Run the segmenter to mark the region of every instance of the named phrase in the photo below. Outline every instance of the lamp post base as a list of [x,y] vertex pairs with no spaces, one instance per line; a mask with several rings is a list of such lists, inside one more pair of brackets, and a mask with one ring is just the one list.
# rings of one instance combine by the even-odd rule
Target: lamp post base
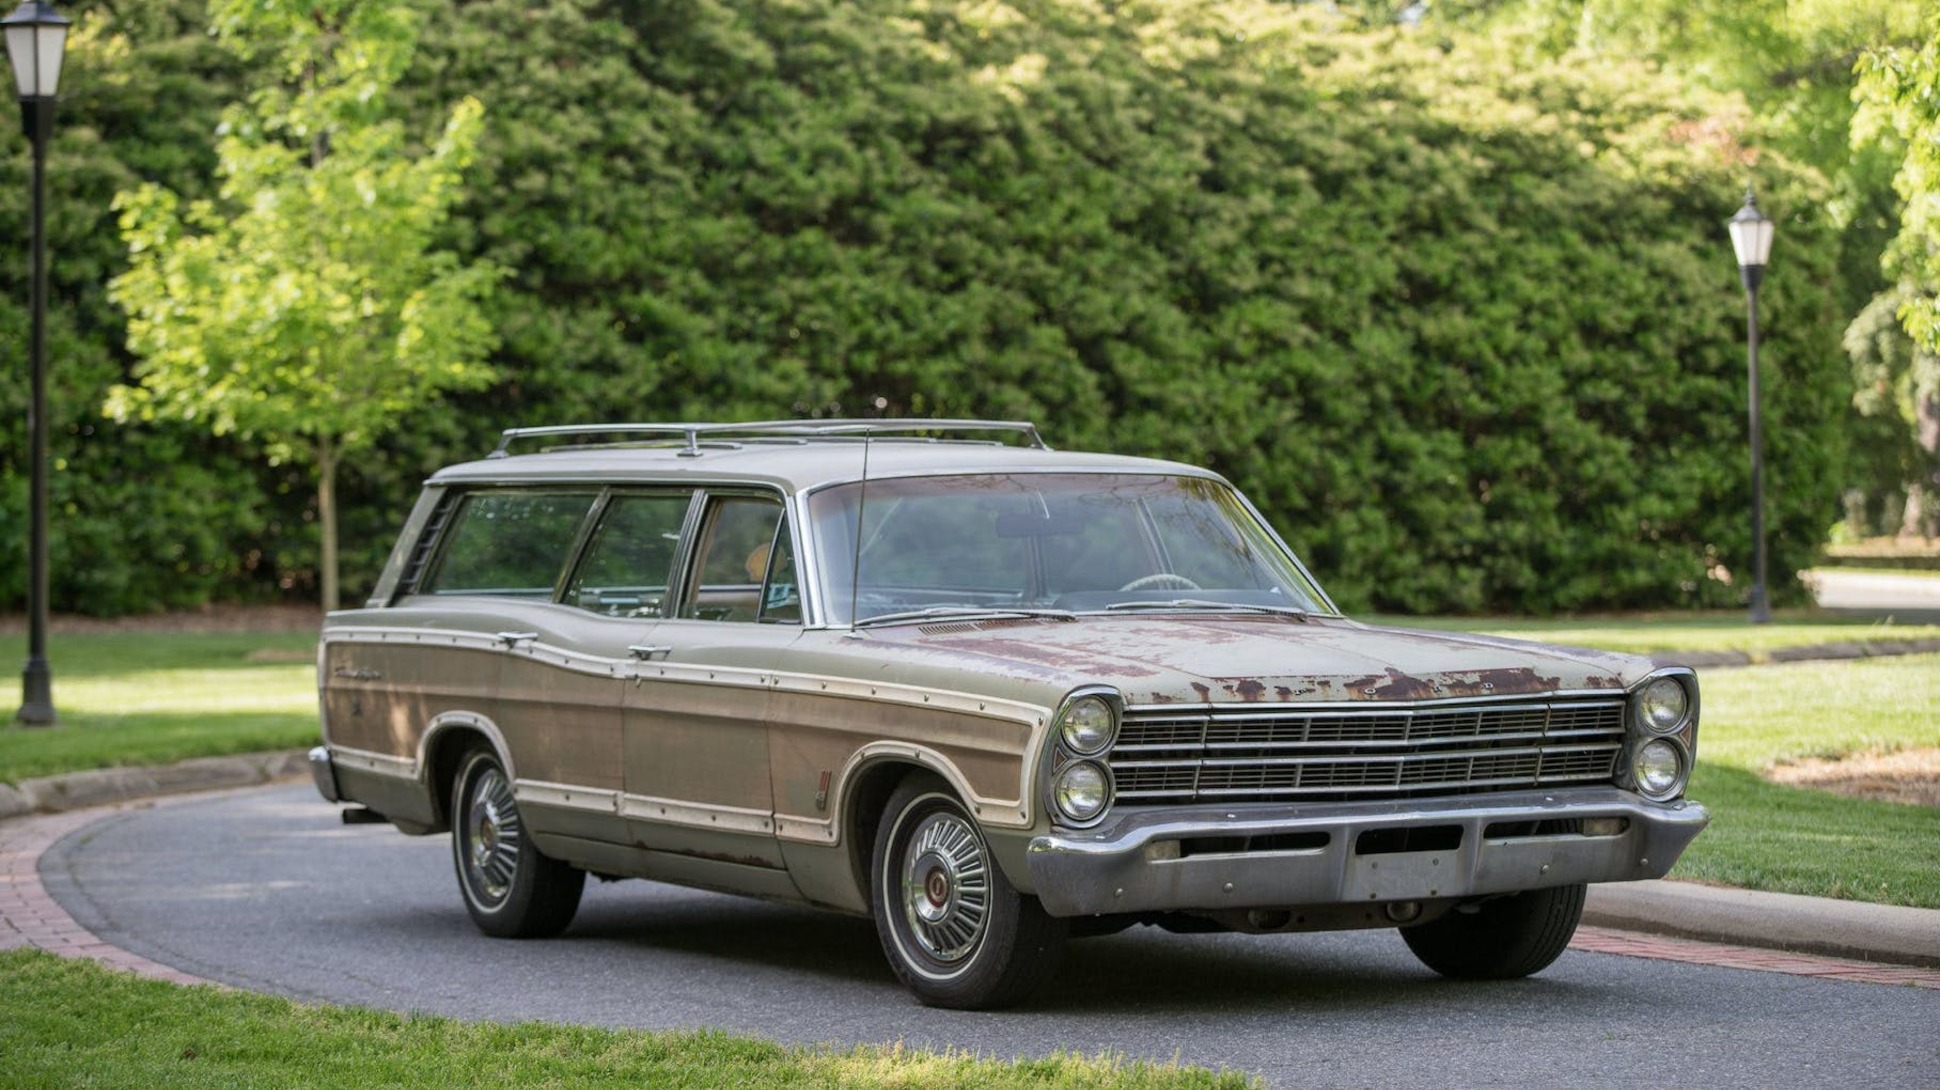
[[26,727],[42,727],[55,725],[57,718],[51,695],[51,672],[45,657],[30,656],[23,670],[23,702],[16,716],[16,723]]

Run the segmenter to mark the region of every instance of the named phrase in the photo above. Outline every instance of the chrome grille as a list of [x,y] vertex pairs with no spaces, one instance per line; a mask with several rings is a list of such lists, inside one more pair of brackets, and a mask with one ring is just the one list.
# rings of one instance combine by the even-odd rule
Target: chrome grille
[[1223,707],[1182,710],[1155,708],[1129,710],[1108,759],[1119,801],[1146,804],[1269,801],[1346,801],[1522,789],[1612,780],[1624,740],[1625,700],[1596,698],[1358,709]]

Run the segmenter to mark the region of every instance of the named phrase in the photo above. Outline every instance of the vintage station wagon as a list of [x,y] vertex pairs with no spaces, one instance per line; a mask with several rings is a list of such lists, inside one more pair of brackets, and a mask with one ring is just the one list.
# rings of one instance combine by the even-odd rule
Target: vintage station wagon
[[1709,817],[1683,796],[1695,753],[1699,695],[1693,672],[1622,655],[1469,636],[1370,627],[1343,617],[1261,516],[1216,473],[1166,461],[1050,450],[1029,423],[870,420],[514,429],[490,458],[441,470],[429,480],[368,603],[329,615],[318,652],[324,744],[311,754],[317,787],[352,820],[386,820],[412,835],[450,831],[460,893],[477,926],[493,936],[552,936],[571,924],[585,876],[649,878],[871,915],[892,968],[923,1003],[978,1008],[1015,1000],[1055,971],[1066,939],[1138,924],[1257,932],[1393,927],[1428,967],[1455,978],[1521,977],[1553,962],[1576,929],[1587,883],[1663,876]]

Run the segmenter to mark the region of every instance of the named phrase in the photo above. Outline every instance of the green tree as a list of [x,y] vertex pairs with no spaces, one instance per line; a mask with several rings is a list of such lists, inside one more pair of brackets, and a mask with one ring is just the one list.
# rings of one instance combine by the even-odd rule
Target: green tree
[[[1036,417],[1060,446],[1152,453],[1209,464],[1241,483],[1351,609],[1548,611],[1741,601],[1749,548],[1742,291],[1721,227],[1742,194],[1747,111],[1740,96],[1692,90],[1673,74],[1631,61],[1532,60],[1475,35],[1356,28],[1317,6],[1235,0],[1008,0],[717,0],[645,5],[555,0],[536,21],[523,0],[469,0],[427,10],[421,80],[406,87],[437,103],[454,87],[493,87],[491,131],[481,145],[468,242],[519,273],[498,301],[507,382],[462,414],[421,414],[395,441],[475,454],[493,423],[599,419],[761,418],[822,409]],[[1760,161],[1761,198],[1786,214],[1785,269],[1760,296],[1769,414],[1773,571],[1806,568],[1838,511],[1839,425],[1850,390],[1825,183],[1783,155]],[[409,499],[403,489],[367,509],[389,514]],[[433,429],[470,426],[469,443]]]
[[[1853,372],[1837,334],[1884,280],[1876,246],[1855,262],[1839,184],[1768,141],[1758,99],[1620,48],[1594,58],[1529,50],[1515,34],[1472,34],[1436,14],[1417,28],[1286,0],[705,0],[642,4],[594,0],[402,0],[422,19],[407,72],[377,113],[429,138],[467,91],[492,104],[440,243],[514,271],[487,304],[503,381],[407,409],[339,474],[344,595],[375,576],[426,467],[479,455],[504,425],[609,419],[762,418],[827,409],[1036,417],[1055,443],[1202,460],[1236,479],[1300,548],[1338,599],[1356,609],[1547,611],[1741,602],[1748,534],[1742,291],[1722,235],[1755,152],[1760,203],[1784,219],[1781,262],[1761,293],[1774,573],[1807,567],[1839,509]],[[56,355],[56,608],[108,613],[313,591],[318,547],[307,460],[261,465],[239,431],[210,435],[209,417],[89,421],[111,384],[138,382],[123,318],[100,289],[132,259],[106,210],[114,193],[155,181],[191,202],[214,194],[219,108],[282,74],[299,90],[308,68],[272,47],[247,60],[203,31],[229,9],[203,0],[120,0],[71,13],[101,30],[72,42],[55,170]],[[0,247],[0,358],[24,331],[24,257]],[[17,141],[1,170],[0,228],[23,223],[25,151]],[[24,483],[0,444],[0,526],[24,505]],[[16,368],[0,367],[0,407],[22,404]],[[17,593],[17,565],[0,564],[0,598]],[[1898,220],[1886,169],[1884,216]]]
[[156,184],[125,191],[116,199],[131,266],[110,285],[110,297],[125,310],[137,384],[112,389],[106,411],[117,420],[175,418],[255,441],[276,461],[307,459],[315,474],[321,538],[320,586],[325,609],[338,606],[336,480],[344,457],[375,442],[406,413],[448,390],[486,386],[493,374],[482,362],[495,340],[482,306],[499,272],[488,262],[465,263],[435,246],[474,151],[483,109],[475,98],[460,100],[430,148],[414,156],[402,125],[386,114],[387,96],[409,63],[415,37],[412,13],[379,0],[219,0],[210,10],[216,33],[245,57],[270,49],[282,80],[225,111],[219,133],[217,199],[189,201]]
[[1884,138],[1895,141],[1905,151],[1893,184],[1904,202],[1899,235],[1885,256],[1886,268],[1905,292],[1898,311],[1908,331],[1922,347],[1940,350],[1940,11],[1929,18],[1927,40],[1917,49],[1886,47],[1869,51],[1859,62],[1860,81],[1854,96],[1861,106],[1853,142],[1863,146]]
[[1905,482],[1903,507],[1898,491],[1885,496],[1849,495],[1846,526],[1856,532],[1886,531],[1933,536],[1940,517],[1930,499],[1940,482],[1940,354],[1911,338],[1898,316],[1903,306],[1903,290],[1883,292],[1848,326],[1844,343],[1853,365],[1855,409],[1872,434],[1865,436],[1864,454],[1877,462],[1872,478]]
[[[1854,130],[1854,145],[1888,145],[1904,151],[1893,185],[1903,202],[1898,234],[1884,254],[1881,264],[1897,286],[1880,297],[1878,310],[1893,305],[1911,345],[1893,346],[1889,335],[1877,331],[1878,323],[1856,322],[1848,340],[1857,367],[1870,368],[1862,375],[1884,396],[1873,399],[1891,406],[1916,433],[1925,457],[1919,458],[1920,489],[1909,489],[1910,506],[1940,493],[1940,296],[1940,11],[1928,17],[1926,41],[1917,48],[1885,47],[1869,51],[1858,63],[1859,84],[1853,97],[1861,104]],[[1921,513],[1911,510],[1901,529],[1915,529]],[[1924,520],[1931,531],[1934,511],[1926,511]],[[1862,384],[1860,398],[1869,392]]]
[[[1856,106],[1860,70],[1883,59],[1897,65],[1919,55],[1932,0],[1526,0],[1436,0],[1430,22],[1443,27],[1468,26],[1495,32],[1540,57],[1596,57],[1622,63],[1638,58],[1700,85],[1741,95],[1751,110],[1738,127],[1761,192],[1766,186],[1764,164],[1775,154],[1816,167],[1832,186],[1822,203],[1838,233],[1837,288],[1847,322],[1855,383],[1848,421],[1850,460],[1841,468],[1855,516],[1867,510],[1897,510],[1901,494],[1916,495],[1927,471],[1915,471],[1904,453],[1921,433],[1910,415],[1882,412],[1876,373],[1885,361],[1918,359],[1909,346],[1887,346],[1873,319],[1907,295],[1880,266],[1903,214],[1893,180],[1902,156],[1898,136]],[[1790,223],[1784,224],[1773,276],[1788,276]],[[1847,528],[1866,533],[1874,518],[1862,515]]]

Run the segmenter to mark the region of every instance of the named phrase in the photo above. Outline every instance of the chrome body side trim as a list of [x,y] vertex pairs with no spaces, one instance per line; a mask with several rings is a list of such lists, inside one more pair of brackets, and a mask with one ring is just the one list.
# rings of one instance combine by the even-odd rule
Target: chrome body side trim
[[324,643],[408,644],[485,650],[533,660],[572,671],[601,677],[638,678],[754,688],[771,688],[785,692],[817,694],[1015,720],[1042,729],[1050,711],[1048,707],[974,694],[885,682],[867,682],[836,676],[689,663],[589,655],[564,649],[533,639],[522,640],[509,649],[498,636],[457,630],[362,627],[332,627],[324,635]]
[[376,775],[416,782],[420,779],[420,764],[417,760],[366,751],[334,744],[319,748],[326,749],[328,759],[337,765]]
[[748,808],[701,805],[682,801],[622,793],[616,798],[617,813],[627,819],[716,830],[724,832],[771,836],[776,831],[772,813]]
[[827,811],[833,816],[827,819],[776,813],[776,831],[779,838],[815,845],[832,845],[840,842],[844,831],[838,816],[847,813],[849,792],[866,767],[885,761],[918,765],[940,775],[980,822],[992,828],[1024,829],[1031,823],[1021,798],[991,799],[977,794],[951,761],[929,747],[903,742],[878,741],[859,746],[832,780],[835,786]]
[[450,730],[460,728],[476,730],[487,738],[501,761],[506,777],[516,782],[517,771],[511,749],[496,723],[484,716],[469,712],[446,712],[433,717],[420,734],[414,766],[418,777],[428,788],[435,789],[437,785],[426,783],[431,765],[429,757],[433,746],[441,735]]
[[[486,632],[435,628],[383,628],[371,626],[337,626],[325,629],[322,639],[325,644],[398,644],[488,651],[533,660],[574,672],[603,677],[623,677],[632,674],[630,659],[591,655],[570,651],[539,641],[535,634]],[[519,637],[508,641],[507,636]]]
[[521,805],[527,804],[594,813],[606,816],[617,816],[621,811],[621,793],[609,790],[593,789],[571,785],[528,780],[513,780],[514,796]]

